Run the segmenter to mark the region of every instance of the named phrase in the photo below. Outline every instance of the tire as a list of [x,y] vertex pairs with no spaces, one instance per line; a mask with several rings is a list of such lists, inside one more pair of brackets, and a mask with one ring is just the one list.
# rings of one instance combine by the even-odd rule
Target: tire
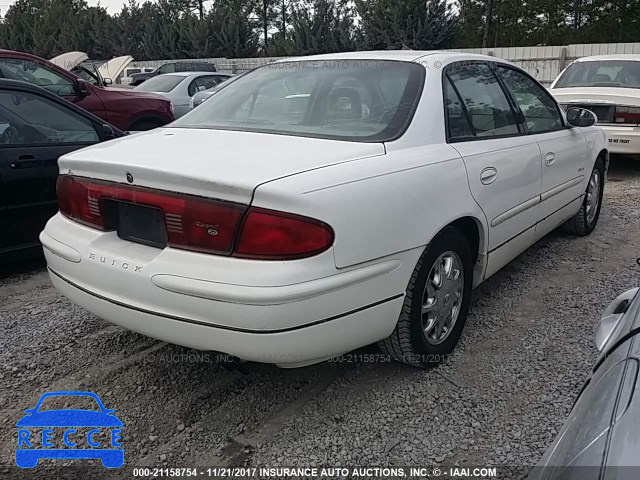
[[[571,235],[584,236],[589,235],[595,228],[598,222],[602,205],[603,195],[605,180],[605,172],[603,160],[599,156],[596,161],[587,186],[584,199],[579,211],[567,222],[563,226],[563,230]],[[597,200],[594,211],[594,199]]]
[[[472,288],[473,263],[471,250],[468,242],[462,232],[454,227],[446,227],[429,244],[421,256],[410,279],[401,313],[395,329],[391,335],[378,343],[380,349],[397,361],[423,368],[442,362],[454,348],[460,337],[465,324],[469,308]],[[441,266],[445,275],[444,282],[438,289],[436,279],[436,263]],[[447,318],[455,322],[445,331],[441,330],[445,336],[441,338],[438,334],[442,320]],[[423,305],[431,304],[423,316]],[[458,314],[452,314],[455,306]],[[455,270],[459,272],[456,279]],[[449,261],[451,266],[447,272]]]
[[164,124],[163,122],[157,119],[145,119],[134,122],[128,130],[131,131],[146,131],[154,129],[163,126]]

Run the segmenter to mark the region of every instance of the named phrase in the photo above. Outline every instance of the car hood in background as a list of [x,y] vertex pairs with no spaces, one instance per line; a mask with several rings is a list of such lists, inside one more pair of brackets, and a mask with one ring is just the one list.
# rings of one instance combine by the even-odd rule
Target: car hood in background
[[560,104],[569,103],[586,104],[590,103],[597,104],[611,104],[635,106],[640,106],[640,89],[626,88],[598,87],[571,87],[569,88],[557,88],[549,89],[549,91]]
[[133,57],[130,55],[126,55],[124,56],[116,57],[101,65],[98,69],[100,75],[104,78],[111,78],[115,83],[115,81],[129,64],[133,61]]
[[173,128],[161,128],[95,145],[64,156],[59,160],[60,173],[91,177],[122,183],[127,183],[127,172],[133,176],[135,185],[186,193],[248,204],[251,200],[255,188],[265,182],[306,171],[367,157],[385,155],[383,143],[360,143],[281,135],[207,129]]
[[144,92],[130,89],[120,88],[109,88],[109,90],[113,91],[119,94],[126,96],[140,98],[150,98],[163,100],[168,101],[168,99],[164,95],[151,92]]
[[57,66],[69,71],[76,67],[89,58],[87,54],[83,52],[75,51],[71,51],[73,52],[68,52],[55,57],[49,60]]

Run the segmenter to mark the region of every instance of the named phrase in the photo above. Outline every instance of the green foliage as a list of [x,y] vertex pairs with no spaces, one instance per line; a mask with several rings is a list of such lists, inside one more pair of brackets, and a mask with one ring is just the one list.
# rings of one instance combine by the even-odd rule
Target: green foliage
[[84,51],[94,60],[129,54],[139,60],[181,58],[280,56],[391,48],[428,49],[538,45],[561,45],[571,43],[640,42],[640,0],[459,0],[455,3],[449,0],[145,0],[129,0],[116,15],[110,15],[102,6],[90,7],[86,0],[18,0],[9,7],[0,25],[0,47],[34,53],[47,58],[72,50]]
[[444,0],[356,0],[357,9],[363,21],[363,32],[366,47],[371,49],[404,48],[425,50],[430,49],[440,49],[450,47],[458,31],[458,16],[452,8],[452,4]]

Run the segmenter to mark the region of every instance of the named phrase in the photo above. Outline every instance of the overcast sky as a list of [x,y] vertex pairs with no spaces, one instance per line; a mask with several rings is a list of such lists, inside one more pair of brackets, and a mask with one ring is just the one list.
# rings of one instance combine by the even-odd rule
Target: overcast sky
[[[123,0],[87,0],[90,6],[95,6],[99,4],[107,9],[110,14],[118,13],[126,2]],[[5,15],[7,10],[14,0],[0,0],[0,8],[3,17]]]

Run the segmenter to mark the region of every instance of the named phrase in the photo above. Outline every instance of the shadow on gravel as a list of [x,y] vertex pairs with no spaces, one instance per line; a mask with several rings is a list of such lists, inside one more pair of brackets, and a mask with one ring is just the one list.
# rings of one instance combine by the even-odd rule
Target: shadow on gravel
[[27,260],[20,260],[5,264],[0,264],[0,281],[10,277],[23,275],[27,275],[39,272],[46,268],[46,263],[43,255]]

